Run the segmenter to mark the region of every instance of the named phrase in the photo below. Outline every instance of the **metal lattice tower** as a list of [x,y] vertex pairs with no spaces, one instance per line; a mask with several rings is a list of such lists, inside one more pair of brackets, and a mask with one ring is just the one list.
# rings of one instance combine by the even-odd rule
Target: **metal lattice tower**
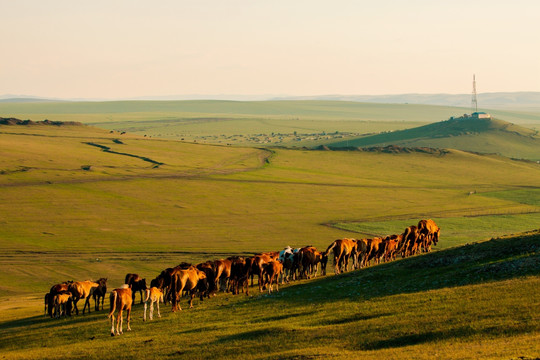
[[478,112],[477,101],[476,83],[475,79],[475,75],[473,73],[473,86],[472,95],[471,108],[471,112]]

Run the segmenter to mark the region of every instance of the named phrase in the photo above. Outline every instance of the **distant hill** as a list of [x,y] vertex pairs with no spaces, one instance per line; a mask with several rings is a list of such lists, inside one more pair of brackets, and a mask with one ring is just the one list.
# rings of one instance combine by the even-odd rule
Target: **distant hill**
[[485,119],[457,118],[399,131],[390,132],[327,144],[327,148],[360,147],[360,148],[378,146],[384,147],[390,145],[405,147],[421,147],[455,149],[483,153],[494,153],[513,158],[536,160],[540,160],[540,137],[537,131],[519,126],[502,120],[492,119]]
[[[304,96],[275,98],[274,100],[319,100],[342,101],[367,102],[375,103],[414,104],[437,105],[462,107],[469,108],[471,103],[471,94],[402,94],[380,95],[337,95]],[[482,108],[503,108],[532,107],[536,108],[540,107],[540,92],[496,92],[492,93],[482,93],[478,94],[478,101]]]
[[[166,95],[162,96],[145,96],[113,99],[93,98],[76,98],[64,99],[22,95],[8,94],[0,95],[0,102],[38,102],[61,101],[110,101],[133,100],[156,100],[161,101],[184,100],[222,100],[239,101],[314,100],[341,101],[398,104],[417,104],[451,106],[469,108],[471,103],[471,94],[417,94],[412,93],[408,94],[366,95],[350,95],[336,94],[305,96],[273,95],[211,94]],[[482,109],[491,108],[540,108],[540,92],[494,92],[492,93],[478,93],[478,102]]]
[[0,117],[0,125],[51,125],[58,126],[67,125],[82,126],[83,124],[79,122],[70,121],[64,122],[66,121],[57,121],[45,120],[41,121],[23,120],[18,119],[14,118],[6,118]]

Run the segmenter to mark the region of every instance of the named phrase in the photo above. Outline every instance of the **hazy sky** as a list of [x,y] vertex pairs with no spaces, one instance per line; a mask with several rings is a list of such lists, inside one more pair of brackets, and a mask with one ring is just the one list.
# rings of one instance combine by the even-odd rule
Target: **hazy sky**
[[540,0],[460,0],[444,1],[422,0],[267,0],[160,0],[156,1],[116,0],[0,0],[0,94],[19,94],[68,98],[122,98],[126,97],[195,94],[279,94],[288,95],[436,93],[471,93],[472,73],[476,74],[478,92],[517,91],[540,91]]

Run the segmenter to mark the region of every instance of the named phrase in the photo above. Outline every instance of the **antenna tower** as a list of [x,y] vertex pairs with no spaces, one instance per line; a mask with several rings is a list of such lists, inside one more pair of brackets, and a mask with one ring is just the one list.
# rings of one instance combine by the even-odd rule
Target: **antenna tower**
[[477,103],[477,98],[476,85],[475,76],[473,73],[473,88],[472,92],[471,111],[474,112],[478,112]]

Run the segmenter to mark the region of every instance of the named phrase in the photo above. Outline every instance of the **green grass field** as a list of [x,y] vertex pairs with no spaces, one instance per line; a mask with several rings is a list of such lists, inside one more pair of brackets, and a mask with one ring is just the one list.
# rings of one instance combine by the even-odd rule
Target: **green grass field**
[[[465,358],[538,357],[539,322],[537,314],[538,300],[538,235],[505,242],[525,241],[525,252],[517,248],[505,255],[500,241],[496,253],[481,246],[451,247],[538,228],[540,169],[537,164],[452,150],[447,155],[317,151],[210,145],[147,138],[88,127],[0,126],[0,248],[0,348],[5,358],[56,358],[77,356],[130,358],[143,352],[151,358],[314,358],[318,357],[417,358]],[[337,238],[397,233],[422,218],[433,218],[443,227],[440,244],[433,253],[378,266],[350,274],[286,286],[278,295],[245,297],[222,294],[178,315],[162,308],[163,319],[143,325],[140,304],[134,310],[133,332],[111,340],[104,312],[56,322],[43,316],[42,299],[52,284],[70,279],[109,277],[109,288],[120,286],[126,273],[135,271],[150,280],[162,270],[183,261],[194,262],[310,244],[323,249]],[[484,261],[473,257],[456,268],[447,264],[454,256],[477,253],[489,250]],[[523,258],[517,269],[503,267],[504,277],[488,266],[510,262]],[[109,147],[112,152],[105,152],[90,143]],[[429,259],[445,266],[429,267]]]

